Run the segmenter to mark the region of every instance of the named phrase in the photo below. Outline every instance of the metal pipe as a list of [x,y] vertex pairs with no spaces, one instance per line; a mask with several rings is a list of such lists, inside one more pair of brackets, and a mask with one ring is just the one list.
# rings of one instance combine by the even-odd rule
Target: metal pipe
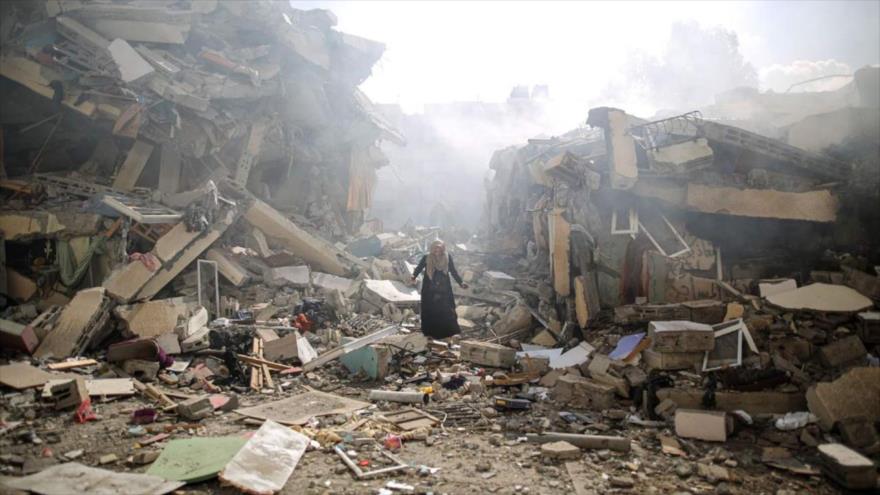
[[422,403],[426,406],[429,402],[430,398],[429,394],[421,392],[393,391],[377,390],[370,390],[368,398],[372,401],[386,401],[404,403]]

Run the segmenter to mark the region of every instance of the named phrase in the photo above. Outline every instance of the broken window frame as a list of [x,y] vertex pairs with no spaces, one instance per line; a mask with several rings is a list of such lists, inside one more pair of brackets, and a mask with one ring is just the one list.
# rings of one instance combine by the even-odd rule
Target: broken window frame
[[669,228],[677,239],[685,247],[675,253],[669,254],[665,251],[651,234],[641,221],[638,222],[639,229],[647,236],[657,250],[664,256],[670,258],[675,258],[691,251],[690,247],[664,214],[659,213],[661,218]]
[[[197,288],[198,304],[203,307],[209,310],[209,316],[214,319],[222,316],[219,293],[219,268],[217,262],[208,260],[198,259],[197,262]],[[211,296],[203,293],[203,284],[202,282],[203,266],[208,265],[213,266],[212,270],[214,275],[213,279],[214,289],[214,296],[213,315],[212,315],[208,305],[203,304],[203,295],[206,298]]]
[[725,322],[714,327],[722,327],[714,332],[716,345],[720,337],[726,336],[732,333],[737,333],[737,354],[736,361],[732,363],[722,363],[716,366],[709,367],[710,364],[709,357],[714,350],[710,351],[705,351],[703,362],[702,371],[705,372],[728,368],[742,366],[743,328],[742,319],[729,322]]
[[618,227],[618,211],[621,210],[616,208],[612,210],[611,229],[611,235],[637,235],[639,231],[640,225],[638,218],[638,210],[635,208],[628,208],[629,229],[623,229]]

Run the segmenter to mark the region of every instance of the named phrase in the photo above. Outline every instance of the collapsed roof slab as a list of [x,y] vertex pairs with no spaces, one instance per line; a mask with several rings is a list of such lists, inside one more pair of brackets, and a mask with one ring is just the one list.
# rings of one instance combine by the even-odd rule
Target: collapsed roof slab
[[298,256],[318,269],[334,275],[343,276],[347,273],[346,266],[339,260],[344,255],[331,244],[306,232],[269,205],[259,200],[254,200],[253,204],[245,213],[244,217],[253,226],[259,229],[266,235],[276,240],[289,249],[294,255]]
[[848,178],[852,171],[852,167],[848,164],[837,160],[801,149],[778,140],[766,137],[740,128],[712,122],[704,122],[701,129],[702,135],[711,141],[715,141],[751,151],[787,164],[823,178],[833,180],[839,180]]
[[739,189],[731,187],[717,187],[688,183],[685,208],[702,212],[759,218],[768,218],[822,222],[833,222],[837,219],[838,199],[830,190],[822,190],[803,192],[788,192],[766,189]]
[[211,246],[236,219],[237,215],[235,211],[229,210],[211,228],[203,232],[187,232],[185,225],[181,222],[160,238],[150,253],[163,265],[155,271],[151,271],[141,260],[135,260],[113,271],[109,277],[104,280],[103,286],[112,297],[121,302],[151,298],[194,260]]
[[657,200],[664,206],[705,213],[756,218],[809,221],[826,223],[836,221],[839,204],[838,197],[830,190],[820,190],[801,192],[789,192],[772,189],[743,189],[694,183],[684,184],[669,180],[641,178],[631,190],[636,196]]

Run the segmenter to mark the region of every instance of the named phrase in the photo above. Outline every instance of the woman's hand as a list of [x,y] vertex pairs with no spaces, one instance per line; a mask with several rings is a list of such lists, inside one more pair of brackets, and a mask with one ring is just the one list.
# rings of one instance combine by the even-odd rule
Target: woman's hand
[[410,285],[415,285],[416,283],[416,279],[415,277],[411,277],[410,280]]

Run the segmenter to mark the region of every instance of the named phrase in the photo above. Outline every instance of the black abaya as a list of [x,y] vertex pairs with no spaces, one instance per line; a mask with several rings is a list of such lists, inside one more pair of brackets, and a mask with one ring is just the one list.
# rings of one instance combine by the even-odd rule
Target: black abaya
[[[423,334],[434,339],[443,339],[461,333],[457,320],[455,309],[455,303],[451,287],[450,274],[460,286],[462,280],[455,268],[451,254],[449,255],[448,273],[436,269],[432,277],[428,277],[427,272],[423,278],[421,294],[421,329]],[[413,274],[414,279],[426,268],[427,256],[423,256]]]

